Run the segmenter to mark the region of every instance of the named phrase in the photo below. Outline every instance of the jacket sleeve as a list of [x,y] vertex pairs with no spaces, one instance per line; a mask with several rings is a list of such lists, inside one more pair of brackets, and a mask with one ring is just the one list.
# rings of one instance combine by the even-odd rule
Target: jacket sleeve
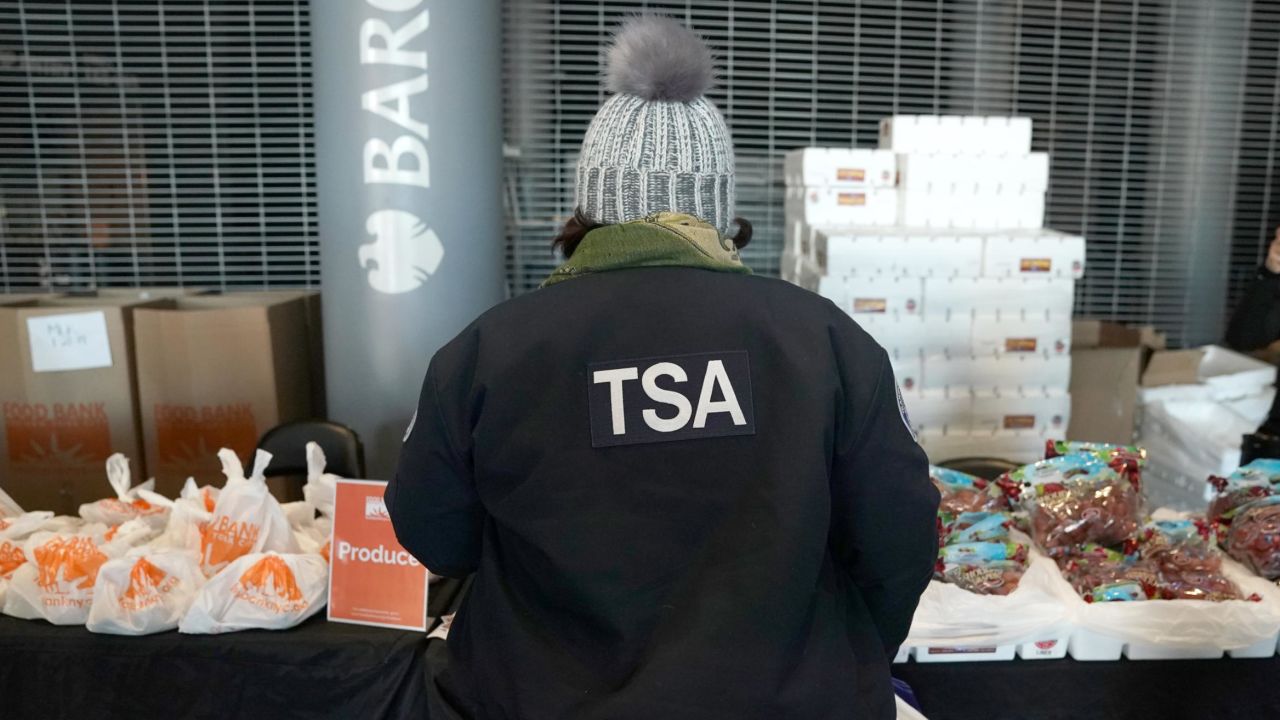
[[843,389],[838,417],[831,477],[832,509],[831,545],[837,562],[845,568],[867,605],[887,653],[894,653],[906,638],[919,598],[932,576],[937,558],[936,515],[940,497],[929,478],[928,461],[910,429],[887,354],[859,330],[837,328],[834,338]]
[[442,403],[436,380],[438,361],[433,361],[424,381],[417,410],[404,441],[396,474],[386,489],[386,503],[398,541],[433,573],[449,577],[466,577],[478,567],[485,514],[474,485],[469,440],[460,443],[459,438],[469,438],[469,431],[451,424],[447,419],[466,415]]
[[1264,268],[1260,269],[1257,279],[1252,283],[1231,317],[1227,332],[1226,341],[1229,346],[1239,351],[1250,351],[1263,348],[1280,338],[1280,275],[1273,274]]

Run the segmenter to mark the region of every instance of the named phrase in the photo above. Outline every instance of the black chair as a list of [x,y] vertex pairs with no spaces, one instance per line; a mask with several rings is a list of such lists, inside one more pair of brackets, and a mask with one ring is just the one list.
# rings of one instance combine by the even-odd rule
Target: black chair
[[939,465],[946,468],[989,480],[993,480],[1018,467],[1020,465],[1000,458],[982,457],[969,457],[950,460],[939,463]]
[[1243,436],[1242,441],[1240,465],[1245,465],[1255,459],[1271,459],[1280,458],[1280,437],[1260,429],[1259,431]]
[[269,477],[288,476],[305,476],[307,472],[305,449],[306,444],[311,441],[318,443],[326,457],[326,472],[348,478],[364,478],[366,469],[363,448],[356,431],[346,426],[326,420],[312,419],[291,422],[280,425],[266,432],[258,442],[258,447],[273,454],[273,459],[267,473]]

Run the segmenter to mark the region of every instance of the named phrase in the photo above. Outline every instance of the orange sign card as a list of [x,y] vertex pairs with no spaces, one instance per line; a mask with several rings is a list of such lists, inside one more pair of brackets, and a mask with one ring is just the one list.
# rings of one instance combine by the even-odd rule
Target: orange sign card
[[837,203],[840,206],[862,206],[866,205],[866,194],[858,192],[842,192],[838,194]]
[[1020,262],[1020,271],[1025,273],[1044,272],[1050,272],[1052,269],[1052,262],[1051,258],[1023,258]]
[[865,180],[866,172],[864,168],[837,168],[837,180],[848,182],[861,182]]
[[427,629],[428,574],[426,569],[397,542],[383,497],[387,482],[377,481],[339,479],[336,488],[333,532],[330,550],[330,580],[328,619],[332,621],[423,631]]

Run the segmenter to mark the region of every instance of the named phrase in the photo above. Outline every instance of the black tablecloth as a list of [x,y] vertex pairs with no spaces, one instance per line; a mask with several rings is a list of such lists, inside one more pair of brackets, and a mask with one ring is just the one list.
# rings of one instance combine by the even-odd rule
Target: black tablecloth
[[[66,627],[0,616],[0,719],[178,718],[361,718],[427,718],[434,703],[426,659],[427,641],[424,633],[327,622],[322,614],[286,632],[250,631],[220,635],[184,635],[173,632],[143,637],[92,634],[82,627]],[[453,608],[460,584],[447,582],[432,586],[431,615],[435,617]]]
[[1078,662],[1071,659],[974,663],[923,664],[913,662],[893,666],[893,674],[912,685],[929,720],[1200,720],[1280,718],[1280,657],[1263,659],[1233,660]]
[[[81,627],[56,627],[43,622],[0,617],[0,718],[218,718],[424,718],[452,720],[434,682],[449,665],[445,644],[417,633],[333,623],[317,617],[290,631],[246,632],[215,636],[188,636],[172,633],[139,638],[90,634]],[[894,665],[893,673],[913,686],[929,720],[1076,720],[1280,718],[1280,658],[1273,659],[1081,663],[1074,660]],[[431,614],[436,617],[456,607],[461,589],[457,582],[432,587]]]

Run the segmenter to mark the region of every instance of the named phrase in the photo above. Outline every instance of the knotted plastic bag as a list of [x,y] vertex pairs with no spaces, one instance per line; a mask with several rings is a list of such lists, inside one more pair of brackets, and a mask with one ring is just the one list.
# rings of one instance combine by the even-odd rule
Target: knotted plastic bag
[[240,557],[207,582],[198,594],[190,609],[179,625],[179,632],[194,634],[215,634],[250,629],[280,630],[296,626],[319,611],[327,603],[328,583],[328,565],[320,556],[312,554],[284,554],[269,552],[251,554]]
[[199,590],[207,580],[201,571],[197,552],[184,550],[153,550],[136,547],[123,557],[106,561],[98,571],[86,628],[92,632],[125,635],[144,635],[175,629],[194,601]]
[[10,580],[3,610],[5,614],[26,619],[43,619],[57,625],[80,625],[87,621],[93,598],[93,592],[99,569],[110,559],[121,556],[152,531],[144,521],[137,518],[103,532],[100,525],[87,532],[76,534],[37,532],[24,543],[23,551],[27,561],[16,568]]
[[201,550],[203,532],[213,516],[219,489],[211,486],[197,487],[194,478],[188,478],[177,500],[170,500],[159,495],[145,490],[139,493],[142,497],[153,504],[170,507],[168,522],[163,532],[150,544],[157,549],[189,550],[196,553],[197,559]]
[[223,449],[218,452],[227,481],[218,498],[211,518],[201,533],[201,566],[206,576],[212,576],[242,556],[262,552],[297,553],[300,549],[284,512],[277,500],[271,495],[266,484],[264,474],[272,455],[262,450],[257,451],[252,475],[246,479],[241,463],[232,450]]
[[161,530],[167,522],[168,508],[164,506],[154,505],[141,497],[140,492],[154,490],[154,479],[133,487],[128,458],[117,452],[106,460],[106,470],[108,481],[117,496],[80,505],[79,515],[88,522],[98,522],[112,527],[136,518],[144,518],[150,527],[157,531]]

